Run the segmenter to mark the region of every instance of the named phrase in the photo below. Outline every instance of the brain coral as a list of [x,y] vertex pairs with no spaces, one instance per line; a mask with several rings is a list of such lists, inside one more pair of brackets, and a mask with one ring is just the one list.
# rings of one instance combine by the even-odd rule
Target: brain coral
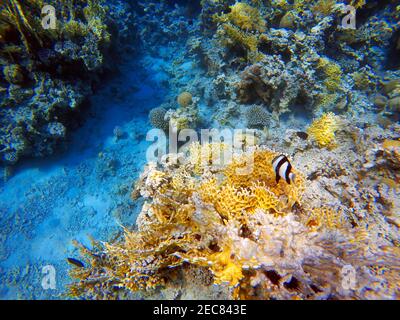
[[249,128],[255,128],[268,126],[270,122],[270,116],[269,112],[265,110],[262,106],[258,105],[254,105],[250,107],[249,107],[247,111],[246,112],[246,117]]
[[326,113],[322,115],[322,117],[314,121],[311,125],[307,130],[307,132],[317,143],[320,148],[326,147],[331,148],[335,147],[336,143],[335,138],[335,133],[338,128],[338,118],[335,114],[331,113]]
[[184,92],[179,95],[177,100],[179,105],[184,108],[188,107],[192,102],[192,100],[193,98],[191,93],[187,92]]
[[[146,201],[138,218],[136,232],[126,229],[124,239],[97,247],[94,251],[81,247],[87,263],[87,268],[74,268],[71,275],[80,281],[71,284],[70,291],[72,296],[91,298],[117,298],[121,292],[154,292],[156,288],[168,287],[188,265],[212,276],[211,284],[218,288],[228,287],[232,298],[294,299],[353,298],[373,297],[375,293],[389,298],[396,295],[395,285],[370,289],[370,282],[400,281],[398,274],[388,272],[378,280],[376,274],[365,266],[383,264],[387,266],[398,265],[400,250],[387,247],[383,250],[362,235],[364,230],[353,228],[337,217],[340,213],[329,208],[310,208],[304,200],[305,180],[301,173],[295,170],[298,178],[294,184],[289,185],[281,180],[277,185],[271,161],[277,154],[269,149],[256,148],[235,155],[233,159],[218,168],[210,165],[210,152],[219,150],[213,159],[220,159],[225,144],[203,145],[196,143],[190,147],[189,161],[177,165],[149,163],[137,184],[137,188]],[[341,270],[350,265],[357,273],[357,282],[352,291],[342,288]],[[364,252],[364,247],[369,247],[368,253]]]

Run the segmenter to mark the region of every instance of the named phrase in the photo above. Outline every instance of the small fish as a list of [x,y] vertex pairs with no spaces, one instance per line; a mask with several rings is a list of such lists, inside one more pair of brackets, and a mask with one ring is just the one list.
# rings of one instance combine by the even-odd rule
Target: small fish
[[279,183],[280,179],[285,179],[285,180],[289,185],[290,183],[295,181],[295,174],[291,172],[292,166],[289,161],[287,157],[284,155],[280,155],[275,158],[272,162],[273,167],[276,174],[276,183]]
[[297,136],[303,140],[307,140],[308,138],[308,134],[305,132],[299,131],[295,134],[297,134]]
[[68,263],[69,263],[75,266],[80,268],[84,268],[85,267],[83,263],[80,261],[76,259],[72,258],[67,258]]

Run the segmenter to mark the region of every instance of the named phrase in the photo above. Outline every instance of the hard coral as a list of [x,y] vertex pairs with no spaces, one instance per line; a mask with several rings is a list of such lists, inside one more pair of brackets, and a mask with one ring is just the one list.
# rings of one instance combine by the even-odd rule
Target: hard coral
[[261,106],[257,105],[252,105],[246,112],[246,117],[248,125],[249,128],[253,128],[264,127],[268,126],[270,123],[271,117],[270,113]]
[[335,137],[335,133],[338,129],[338,118],[332,113],[327,113],[322,115],[319,119],[315,120],[308,129],[307,132],[317,143],[320,148],[326,147],[329,148],[334,148],[336,144]]
[[332,13],[333,13],[333,8],[336,4],[336,0],[320,0],[313,6],[313,10],[324,15],[328,15]]
[[[249,34],[241,30],[237,27],[230,24],[223,24],[223,32],[219,33],[222,39],[222,43],[226,45],[237,45],[250,52],[254,52],[257,51],[258,40],[256,36],[252,34]],[[227,37],[225,38],[221,35],[223,34]]]
[[236,26],[245,31],[254,31],[265,32],[265,21],[262,17],[259,11],[255,8],[243,2],[238,2],[230,7],[231,11],[230,13],[220,16],[222,17],[217,17],[217,19],[225,22],[229,22]]
[[[43,1],[39,0],[0,0],[0,65],[2,66],[0,76],[1,90],[0,108],[2,112],[0,119],[0,162],[14,163],[23,157],[41,157],[53,153],[63,134],[54,135],[47,130],[47,126],[62,119],[60,123],[67,130],[73,126],[71,114],[78,111],[80,105],[91,91],[92,86],[98,79],[98,72],[103,71],[109,66],[108,61],[111,41],[115,44],[114,48],[120,47],[120,35],[117,31],[123,28],[122,34],[127,31],[126,25],[131,19],[124,10],[128,5],[119,0],[104,1],[84,0]],[[43,29],[41,11],[45,4],[52,5],[56,11],[57,22],[55,29]],[[111,26],[115,31],[111,40]],[[107,8],[119,8],[111,11]],[[113,54],[118,52],[113,49]]]
[[[400,251],[393,247],[383,249],[364,238],[362,230],[348,228],[346,222],[338,218],[340,214],[329,208],[308,208],[301,198],[305,185],[303,176],[297,171],[298,179],[295,184],[288,185],[283,181],[277,184],[271,162],[277,154],[267,149],[255,148],[245,153],[237,154],[233,161],[217,169],[207,162],[197,171],[191,162],[171,166],[166,163],[160,169],[153,163],[149,164],[142,176],[139,188],[146,201],[138,218],[136,231],[125,229],[125,239],[97,246],[92,250],[80,247],[87,261],[87,268],[75,268],[71,273],[78,281],[70,285],[70,294],[75,297],[96,298],[122,298],[121,294],[140,291],[150,294],[157,288],[168,287],[188,264],[200,270],[209,270],[213,276],[212,282],[218,286],[231,288],[231,298],[297,299],[314,298],[364,298],[377,296],[396,297],[396,288],[379,286],[371,289],[370,283],[400,280],[393,272],[388,279],[383,275],[377,276],[370,266],[385,266],[390,271],[398,265]],[[357,274],[357,281],[350,291],[343,286],[341,275],[344,269],[351,267]],[[220,149],[222,145],[205,145],[204,153],[209,155],[211,149]],[[204,148],[197,144],[194,148],[198,151]],[[363,249],[369,246],[368,253]]]
[[192,103],[193,99],[192,94],[189,92],[184,92],[179,95],[177,100],[179,105],[183,108],[187,107]]
[[[229,286],[232,298],[277,298],[282,299],[315,298],[363,298],[377,295],[394,298],[398,292],[392,287],[370,289],[369,284],[378,281],[398,280],[398,276],[379,277],[372,271],[371,266],[385,266],[391,270],[397,266],[400,253],[396,248],[380,248],[363,236],[365,230],[349,227],[342,214],[331,207],[309,208],[303,197],[306,186],[304,177],[295,169],[297,180],[290,185],[283,181],[276,183],[272,162],[277,154],[269,149],[257,148],[234,154],[233,159],[222,161],[224,153],[229,146],[221,143],[200,145],[196,143],[189,146],[189,161],[175,164],[163,162],[161,167],[151,162],[146,168],[139,181],[137,188],[146,201],[138,218],[136,231],[125,229],[125,239],[108,243],[91,251],[85,248],[81,249],[88,261],[87,268],[75,268],[71,275],[80,280],[71,285],[71,296],[102,298],[121,298],[122,293],[141,291],[151,294],[158,287],[168,287],[177,276],[177,271],[185,268],[188,264],[200,270],[207,270],[213,275],[212,282],[219,287]],[[350,291],[342,286],[342,269],[352,267],[357,274],[357,282]],[[212,165],[216,160],[220,165]]]
[[264,79],[266,78],[264,74],[265,72],[263,67],[259,64],[255,64],[246,68],[241,75],[241,80],[237,86],[238,96],[241,102],[244,103],[254,102],[258,99],[267,104],[270,100],[271,95],[271,91],[268,85]]
[[280,28],[284,28],[291,29],[295,27],[295,24],[296,16],[293,12],[289,11],[281,18],[279,25]]
[[5,66],[3,70],[3,73],[5,80],[11,84],[22,84],[25,80],[26,79],[25,74],[21,66],[12,64],[11,65]]
[[167,112],[166,108],[161,107],[157,107],[157,108],[152,109],[149,114],[149,120],[152,126],[158,129],[160,129],[166,131],[168,130],[168,125],[169,125],[167,120],[165,120],[165,116]]
[[243,2],[238,2],[229,8],[232,8],[230,13],[218,15],[214,15],[214,20],[220,24],[217,34],[219,35],[220,40],[223,45],[233,48],[237,46],[245,50],[248,60],[255,61],[261,60],[262,56],[258,51],[258,41],[259,43],[258,35],[265,31],[265,27],[266,23],[264,19],[257,8],[255,8]]

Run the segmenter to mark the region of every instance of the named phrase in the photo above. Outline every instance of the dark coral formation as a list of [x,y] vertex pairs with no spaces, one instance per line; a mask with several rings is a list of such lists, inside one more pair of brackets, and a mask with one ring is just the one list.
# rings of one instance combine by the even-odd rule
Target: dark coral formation
[[0,75],[0,163],[13,164],[23,157],[37,157],[52,154],[59,141],[64,140],[68,129],[74,126],[74,118],[85,99],[92,91],[92,87],[102,73],[110,67],[110,61],[123,47],[123,41],[132,35],[133,31],[128,4],[118,0],[110,2],[88,0],[70,1],[49,1],[45,4],[53,5],[56,10],[57,23],[55,30],[43,28],[41,12],[44,2],[36,0],[21,1],[17,0],[7,0],[1,4],[0,25],[0,64],[2,71]]

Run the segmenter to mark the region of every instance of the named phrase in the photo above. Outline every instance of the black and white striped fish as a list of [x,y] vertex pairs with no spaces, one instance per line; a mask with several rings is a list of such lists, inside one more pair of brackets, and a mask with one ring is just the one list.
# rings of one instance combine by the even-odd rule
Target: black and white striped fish
[[285,155],[278,155],[272,162],[273,168],[275,172],[276,176],[276,183],[280,183],[279,182],[281,178],[285,180],[288,184],[291,184],[291,182],[295,182],[295,174],[291,172],[292,168],[292,166],[288,159]]

